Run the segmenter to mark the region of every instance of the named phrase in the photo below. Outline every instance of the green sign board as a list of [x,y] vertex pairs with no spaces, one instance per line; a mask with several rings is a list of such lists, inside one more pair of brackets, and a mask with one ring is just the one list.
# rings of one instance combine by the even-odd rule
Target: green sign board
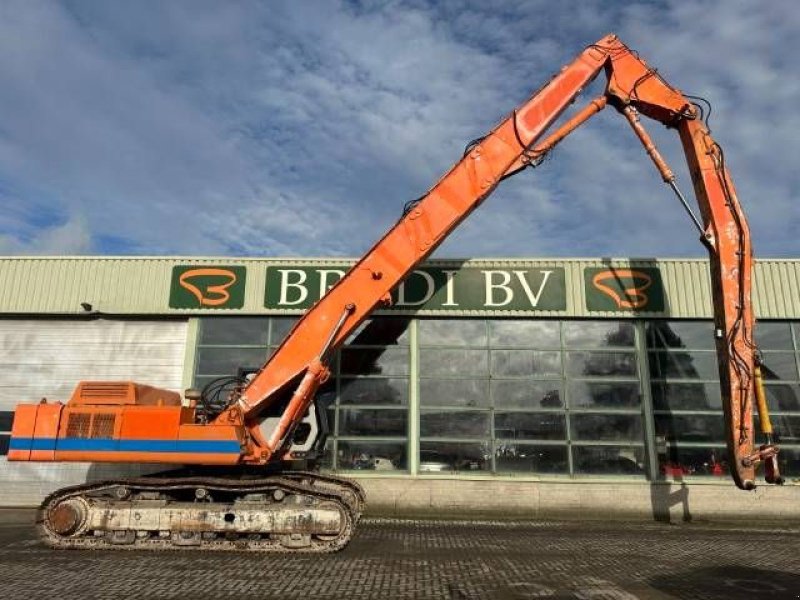
[[[549,311],[566,309],[566,292],[565,271],[563,267],[521,268],[455,267],[450,269],[441,267],[421,267],[411,272],[392,293],[393,304],[390,309],[403,311],[418,310],[462,311],[469,310],[519,311]],[[269,266],[267,270],[265,298],[265,307],[269,309],[307,309],[347,272],[348,267]]]
[[243,307],[246,276],[246,268],[242,266],[181,265],[173,267],[172,274],[169,303],[170,308],[193,309],[201,308],[208,309],[239,309]]
[[[388,310],[407,312],[428,311],[461,313],[465,311],[531,313],[546,311],[563,311],[567,310],[566,269],[562,266],[517,267],[513,266],[460,266],[454,261],[453,266],[421,266],[413,271],[392,292],[392,305]],[[586,307],[589,312],[664,312],[666,308],[664,287],[659,268],[634,266],[618,267],[585,267],[583,271]],[[226,265],[179,265],[172,268],[169,307],[175,309],[242,309],[244,305],[247,267]],[[347,273],[351,265],[347,263],[319,266],[289,264],[266,266],[266,286],[264,292],[264,307],[269,310],[288,311],[308,309]]]
[[587,267],[584,271],[587,310],[592,311],[645,312],[660,312],[665,310],[664,288],[659,269],[650,267],[635,267],[627,268],[611,267],[591,268]]

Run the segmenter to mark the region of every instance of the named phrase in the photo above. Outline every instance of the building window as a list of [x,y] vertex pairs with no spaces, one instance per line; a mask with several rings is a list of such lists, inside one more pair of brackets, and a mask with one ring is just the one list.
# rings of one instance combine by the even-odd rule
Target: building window
[[654,413],[656,447],[660,475],[677,479],[694,475],[728,476],[728,463],[720,391],[713,323],[709,321],[650,321],[645,324],[648,357]]
[[424,319],[419,322],[420,472],[470,472],[570,474],[619,474],[645,476],[645,458],[641,398],[633,323],[618,321],[487,320]]
[[[364,322],[331,362],[332,376],[319,393],[331,431],[323,466],[337,470],[408,471],[409,444],[417,445],[419,473],[477,473],[644,477],[650,463],[666,478],[727,476],[728,468],[716,351],[711,321],[626,320],[418,319],[418,347],[409,345],[408,318],[380,317]],[[800,323],[760,322],[755,333],[764,357],[767,396],[780,448],[779,462],[786,473],[797,473],[800,462]],[[201,319],[195,378],[198,387],[219,376],[235,374],[239,368],[257,368],[276,349],[297,319],[286,317],[218,317]],[[655,457],[648,455],[641,386],[649,386],[653,415]],[[9,424],[0,419],[0,450],[7,444]],[[418,413],[410,414],[411,391],[418,392]],[[408,435],[411,420],[418,420],[418,438],[411,440]],[[411,381],[412,363],[418,364],[418,377]]]
[[[323,467],[340,470],[407,470],[409,373],[410,355],[407,329],[409,319],[377,318],[363,323],[331,362],[331,377],[318,393],[318,399],[324,407],[330,432]],[[289,317],[222,317],[201,319],[196,365],[195,386],[200,387],[217,377],[237,374],[238,369],[258,368],[280,344],[297,320]]]
[[[645,324],[659,468],[661,475],[670,478],[681,478],[687,476],[728,476],[729,471],[718,369],[712,321],[650,321]],[[782,447],[779,456],[782,467],[793,471],[800,449],[800,379],[798,375],[797,326],[786,322],[759,322],[756,326],[756,340],[763,355],[766,392],[776,436]],[[756,417],[756,435],[760,437]]]
[[563,334],[565,354],[565,379],[571,452],[571,473],[578,475],[611,475],[644,477],[646,473],[646,459],[638,356],[636,349],[636,334],[634,321],[564,321]]
[[295,319],[279,317],[275,318],[263,317],[220,317],[199,319],[199,334],[195,365],[194,387],[201,389],[209,382],[220,377],[237,375],[240,369],[250,370],[259,368],[283,338]]
[[332,430],[330,467],[337,470],[404,471],[408,470],[407,451],[408,443],[410,355],[408,327],[409,318],[377,317],[366,321],[352,334],[339,354],[336,396],[331,404]]

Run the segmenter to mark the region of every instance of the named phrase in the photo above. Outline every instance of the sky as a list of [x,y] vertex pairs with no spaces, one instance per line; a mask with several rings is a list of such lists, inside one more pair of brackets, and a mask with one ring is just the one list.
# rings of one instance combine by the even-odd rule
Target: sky
[[[797,257],[800,219],[798,154],[800,14],[792,1],[699,0],[546,2],[537,0],[332,2],[320,1],[221,2],[200,0],[76,2],[9,0],[0,9],[0,255],[185,255],[291,257],[358,257],[400,217],[404,203],[427,191],[461,156],[466,142],[487,132],[589,44],[613,31],[677,88],[712,101],[711,123],[750,221],[757,257]],[[436,251],[435,257],[700,257],[705,253],[689,220],[618,113],[608,109],[563,142],[542,165],[507,180]],[[678,175],[678,184],[691,198],[692,190],[675,131],[645,123]],[[603,91],[599,82],[584,95],[587,100]]]

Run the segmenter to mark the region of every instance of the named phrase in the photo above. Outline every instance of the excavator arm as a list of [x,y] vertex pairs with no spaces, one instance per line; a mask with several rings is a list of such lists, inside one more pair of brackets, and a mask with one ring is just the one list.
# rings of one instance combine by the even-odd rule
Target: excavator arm
[[[625,116],[666,183],[676,192],[693,218],[710,256],[716,341],[731,472],[738,487],[748,490],[754,486],[754,466],[763,459],[776,469],[773,445],[754,450],[753,416],[756,364],[756,350],[752,336],[751,277],[752,259],[749,230],[725,165],[723,152],[700,117],[698,108],[612,34],[594,43],[484,137],[472,144],[459,162],[421,198],[413,203],[401,218],[297,323],[276,352],[240,393],[237,406],[250,433],[248,460],[265,463],[286,448],[294,429],[309,408],[320,385],[327,379],[329,357],[374,310],[389,303],[391,291],[453,231],[504,179],[529,165],[536,165],[561,140],[609,104]],[[686,157],[703,221],[695,217],[676,185],[674,176],[638,119],[641,114],[678,131]],[[603,70],[608,80],[605,92],[546,138],[541,139],[550,126]],[[278,419],[263,417],[277,407]],[[224,412],[218,419],[230,419]]]

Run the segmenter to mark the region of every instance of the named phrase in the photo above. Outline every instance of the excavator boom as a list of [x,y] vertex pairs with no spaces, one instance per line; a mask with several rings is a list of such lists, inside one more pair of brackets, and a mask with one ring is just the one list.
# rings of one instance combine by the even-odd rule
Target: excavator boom
[[[579,126],[610,103],[627,117],[665,181],[674,186],[675,178],[638,121],[637,112],[678,130],[689,166],[702,218],[702,241],[709,251],[712,275],[717,348],[732,474],[739,488],[753,487],[754,469],[742,462],[753,455],[753,366],[752,317],[750,294],[752,260],[748,227],[724,164],[722,152],[701,120],[694,104],[612,34],[587,48],[473,147],[362,257],[332,289],[301,318],[266,365],[245,388],[239,401],[246,422],[255,421],[273,402],[286,401],[287,385],[302,380],[301,393],[294,388],[278,425],[265,434],[258,426],[250,427],[253,438],[269,456],[283,448],[300,416],[306,413],[325,371],[323,357],[341,346],[365,318],[389,300],[391,291],[453,231],[507,176],[536,161]],[[547,138],[539,142],[549,127],[603,70],[609,80],[604,93]]]

